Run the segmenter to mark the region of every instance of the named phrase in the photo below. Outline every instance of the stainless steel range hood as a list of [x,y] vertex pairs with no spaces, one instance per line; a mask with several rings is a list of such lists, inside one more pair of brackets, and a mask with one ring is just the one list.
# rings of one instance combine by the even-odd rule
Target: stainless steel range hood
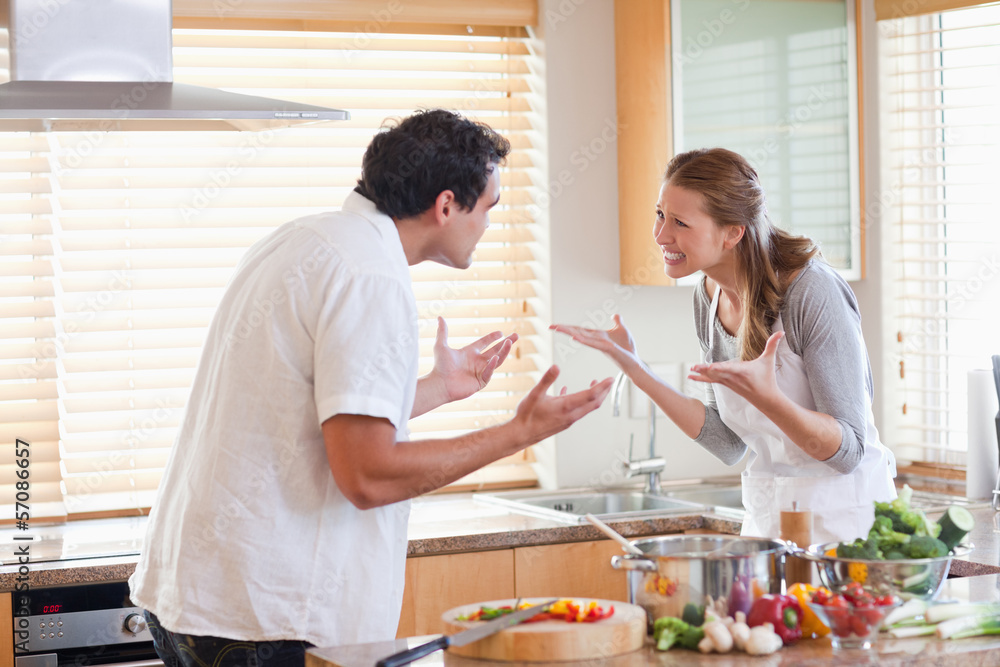
[[233,130],[261,130],[298,124],[349,119],[347,111],[241,94],[172,82],[172,10],[170,0],[0,0],[0,21],[8,32],[11,81],[0,85],[0,131]]

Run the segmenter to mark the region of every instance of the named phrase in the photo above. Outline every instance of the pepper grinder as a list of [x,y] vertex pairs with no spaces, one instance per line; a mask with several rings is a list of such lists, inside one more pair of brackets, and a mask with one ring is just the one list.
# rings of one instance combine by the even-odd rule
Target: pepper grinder
[[[812,536],[813,516],[811,511],[799,510],[797,501],[793,501],[792,511],[780,511],[780,525],[781,539],[793,542],[801,548],[808,548],[811,544]],[[812,562],[796,556],[787,556],[785,564],[785,574],[786,584],[790,586],[795,583],[812,584]]]

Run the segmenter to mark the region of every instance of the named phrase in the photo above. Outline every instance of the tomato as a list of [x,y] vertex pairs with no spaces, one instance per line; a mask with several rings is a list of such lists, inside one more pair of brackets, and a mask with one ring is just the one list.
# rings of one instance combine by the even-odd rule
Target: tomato
[[830,596],[826,590],[822,588],[819,588],[813,593],[812,598],[812,602],[817,604],[824,605],[830,600]]
[[862,609],[856,610],[856,614],[865,620],[871,626],[877,625],[882,619],[884,615],[882,610],[878,609],[878,607],[873,607],[866,609]]
[[895,603],[895,599],[891,594],[875,597],[875,604],[878,606],[885,606],[892,605]]
[[841,609],[845,609],[850,606],[848,600],[842,595],[835,595],[828,600],[825,606],[830,607]]
[[839,637],[848,637],[851,633],[851,619],[850,612],[846,609],[831,609],[827,608],[827,614],[833,633]]
[[855,597],[853,601],[854,606],[859,607],[868,607],[874,605],[875,598],[871,594],[864,592]]
[[867,636],[870,632],[870,625],[859,615],[851,616],[850,623],[851,630],[855,635],[862,636]]

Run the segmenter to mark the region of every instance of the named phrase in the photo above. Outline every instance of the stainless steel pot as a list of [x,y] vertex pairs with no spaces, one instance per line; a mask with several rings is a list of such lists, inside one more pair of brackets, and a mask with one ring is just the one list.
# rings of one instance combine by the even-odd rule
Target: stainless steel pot
[[611,560],[612,568],[628,570],[629,602],[643,607],[647,613],[650,629],[655,619],[664,616],[682,616],[685,605],[690,602],[697,607],[712,605],[722,615],[735,615],[736,611],[747,612],[755,599],[766,593],[780,593],[784,575],[784,557],[795,549],[790,543],[775,539],[728,536],[678,535],[632,541],[645,555],[614,556]]

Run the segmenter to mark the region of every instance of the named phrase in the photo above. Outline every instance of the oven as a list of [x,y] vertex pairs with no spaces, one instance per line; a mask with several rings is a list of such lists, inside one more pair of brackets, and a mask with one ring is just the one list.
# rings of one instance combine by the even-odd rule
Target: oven
[[132,605],[127,582],[103,582],[59,587],[32,588],[26,593],[13,592],[12,596],[15,667],[89,667],[114,664],[118,667],[162,667],[163,663],[158,659],[141,609]]

